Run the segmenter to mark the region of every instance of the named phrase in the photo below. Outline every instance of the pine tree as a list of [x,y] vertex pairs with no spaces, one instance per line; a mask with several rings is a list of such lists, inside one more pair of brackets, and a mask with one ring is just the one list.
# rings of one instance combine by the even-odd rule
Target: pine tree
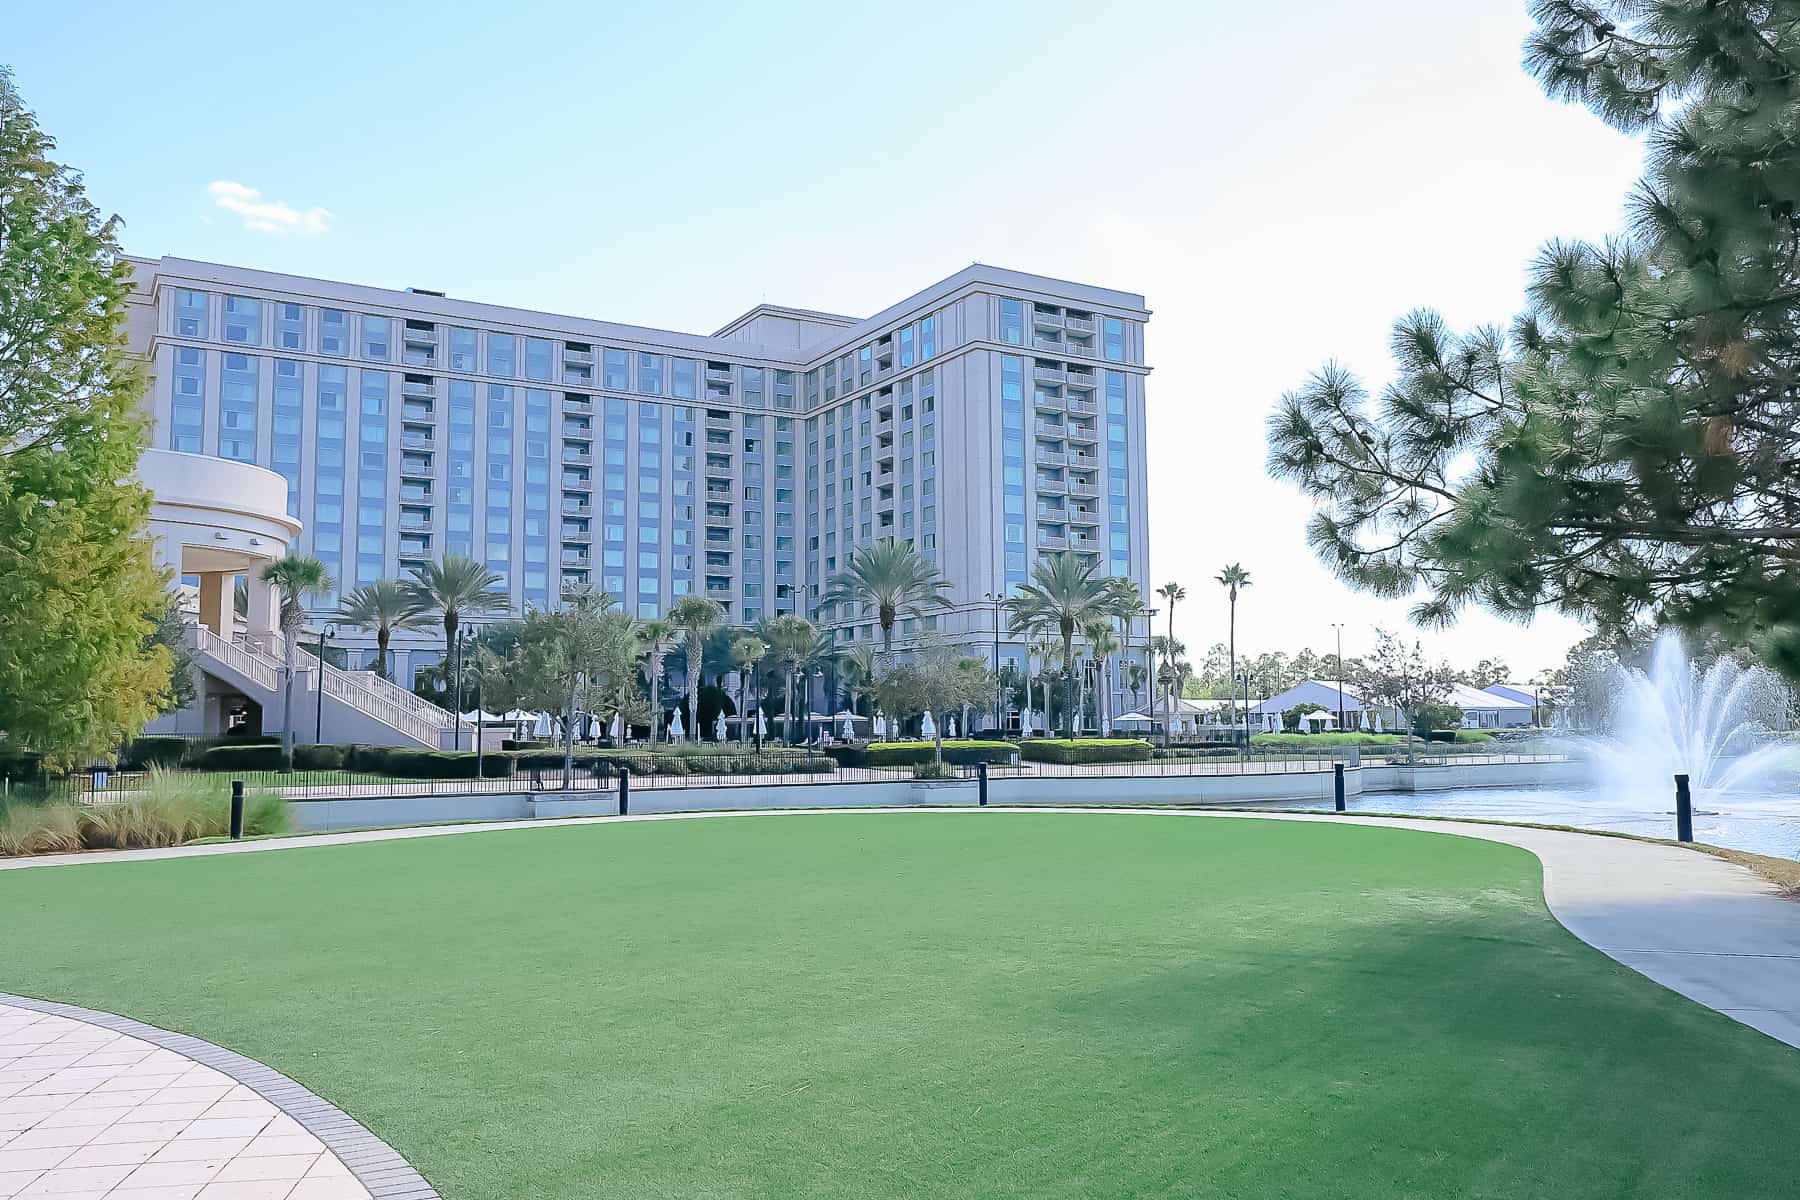
[[1789,4],[1641,0],[1541,0],[1525,61],[1551,96],[1581,103],[1619,130],[1648,134],[1646,172],[1630,198],[1630,228],[1605,244],[1552,242],[1533,267],[1528,309],[1508,326],[1453,333],[1435,313],[1421,310],[1400,321],[1391,338],[1397,377],[1376,401],[1342,368],[1330,364],[1285,398],[1270,422],[1270,466],[1317,501],[1308,536],[1323,559],[1351,583],[1391,597],[1426,589],[1414,620],[1440,626],[1471,602],[1520,617],[1547,606],[1617,629],[1640,615],[1747,639],[1788,675],[1800,677],[1800,172],[1800,26]]
[[172,655],[153,635],[166,595],[145,534],[151,496],[133,477],[146,431],[142,373],[125,357],[123,327],[131,273],[117,243],[117,219],[103,219],[85,196],[79,176],[47,158],[55,143],[39,129],[4,72],[0,72],[0,749],[38,752],[51,767],[79,766],[136,733],[168,699]]

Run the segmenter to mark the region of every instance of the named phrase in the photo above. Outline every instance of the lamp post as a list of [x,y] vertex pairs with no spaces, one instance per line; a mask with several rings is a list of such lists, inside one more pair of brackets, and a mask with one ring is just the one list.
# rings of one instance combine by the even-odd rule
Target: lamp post
[[318,649],[318,659],[319,663],[317,681],[315,744],[322,744],[322,708],[325,661],[325,646],[336,635],[336,627],[334,623],[327,622],[320,630]]
[[[817,683],[821,686],[826,673],[819,667],[814,667],[808,676],[803,672],[808,681],[806,686],[809,692],[813,683]],[[813,740],[810,729],[803,730],[809,759],[813,756]],[[807,703],[806,708],[810,716],[810,703]],[[826,719],[829,720],[829,713]]]
[[994,691],[994,728],[996,737],[1003,733],[1004,717],[1000,676],[1001,606],[1003,597],[999,592],[990,591],[983,594],[984,598],[994,607],[993,652],[993,668],[995,680]]
[[1148,676],[1151,689],[1152,730],[1154,726],[1154,711],[1156,707],[1156,692],[1159,681],[1157,672],[1156,655],[1152,642],[1154,625],[1154,619],[1161,610],[1153,606],[1144,608],[1143,615],[1146,620],[1146,656],[1148,663]]
[[1345,727],[1344,695],[1343,690],[1344,677],[1342,647],[1342,633],[1343,623],[1335,621],[1332,625],[1336,634],[1337,693],[1338,701],[1338,728],[1341,733]]
[[1247,763],[1251,743],[1250,709],[1251,675],[1250,670],[1246,669],[1241,676],[1244,711],[1244,759]]

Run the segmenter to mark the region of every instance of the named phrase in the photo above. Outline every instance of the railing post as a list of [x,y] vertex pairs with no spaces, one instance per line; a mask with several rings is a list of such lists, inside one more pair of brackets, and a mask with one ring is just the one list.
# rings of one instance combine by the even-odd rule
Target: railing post
[[1345,766],[1342,762],[1334,764],[1334,812],[1346,812],[1346,789]]
[[618,815],[622,816],[629,815],[630,777],[630,771],[628,767],[622,764],[618,766],[619,788]]
[[1677,825],[1677,840],[1686,843],[1693,843],[1692,812],[1690,790],[1690,779],[1688,774],[1679,773],[1674,775]]
[[989,802],[989,778],[988,765],[986,761],[978,761],[976,765],[978,789],[978,806],[987,806]]
[[242,780],[233,780],[231,786],[229,830],[231,840],[240,840],[243,834],[244,818],[244,784]]

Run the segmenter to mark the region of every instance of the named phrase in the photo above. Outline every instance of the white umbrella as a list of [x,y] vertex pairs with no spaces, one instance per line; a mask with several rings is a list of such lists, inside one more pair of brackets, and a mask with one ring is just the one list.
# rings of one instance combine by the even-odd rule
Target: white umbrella
[[924,713],[922,720],[921,731],[922,738],[926,740],[934,740],[937,733],[936,726],[929,708]]
[[1021,711],[1020,718],[1020,737],[1028,736],[1032,733],[1031,712],[1028,708]]
[[1372,713],[1372,729],[1374,733],[1381,733],[1383,730],[1382,720],[1379,712]]
[[761,709],[757,709],[756,725],[757,735],[759,739],[767,740],[767,726]]
[[722,712],[715,720],[714,733],[714,741],[723,742],[726,740],[726,726],[724,717]]
[[854,731],[852,714],[846,710],[842,715],[842,736],[844,740],[851,740],[854,736]]
[[681,710],[677,709],[668,729],[669,735],[672,740],[682,740],[685,736]]
[[957,736],[957,718],[953,715],[947,719],[947,737],[954,740]]
[[622,718],[620,713],[616,712],[611,725],[610,732],[611,736],[616,744],[620,741],[622,734]]
[[553,731],[551,717],[547,712],[541,712],[536,715],[533,731],[536,737],[549,737]]

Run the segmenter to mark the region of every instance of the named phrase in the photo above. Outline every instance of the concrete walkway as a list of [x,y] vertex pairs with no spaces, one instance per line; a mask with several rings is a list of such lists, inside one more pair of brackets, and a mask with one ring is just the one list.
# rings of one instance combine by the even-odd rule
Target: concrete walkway
[[1545,897],[1552,913],[1573,934],[1654,981],[1800,1049],[1800,904],[1779,898],[1774,887],[1745,868],[1699,852],[1621,838],[1468,822],[1429,821],[1347,815],[1034,806],[1013,808],[761,810],[747,813],[688,813],[512,822],[384,830],[155,850],[111,852],[0,860],[0,870],[278,851],[297,848],[627,821],[692,820],[728,816],[776,817],[809,814],[943,814],[976,817],[984,811],[1074,815],[1101,814],[1193,819],[1322,821],[1386,827],[1477,838],[1524,848],[1543,864]]

